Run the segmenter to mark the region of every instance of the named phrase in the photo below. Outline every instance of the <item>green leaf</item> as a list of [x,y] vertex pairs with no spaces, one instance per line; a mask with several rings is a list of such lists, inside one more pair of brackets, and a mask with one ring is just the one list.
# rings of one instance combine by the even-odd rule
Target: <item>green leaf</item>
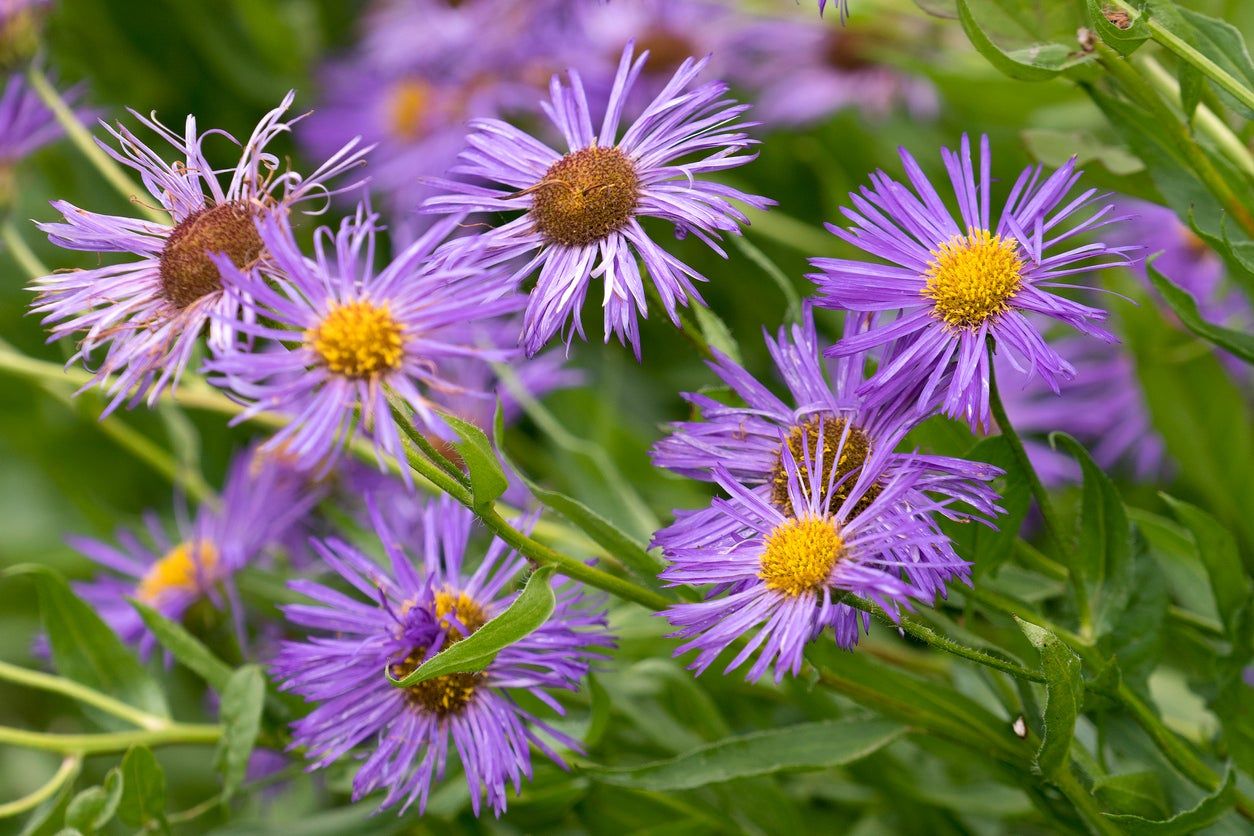
[[[534,482],[518,467],[510,462],[512,468],[534,497],[545,506],[566,518],[611,555],[620,560],[635,574],[651,588],[659,589],[661,585],[657,576],[665,567],[665,562],[658,556],[649,552],[605,518],[579,501],[559,492],[547,489]],[[497,447],[505,456],[503,415],[498,403],[494,424]]]
[[81,761],[79,761],[52,798],[45,802],[24,822],[20,836],[51,836],[60,830],[70,803],[74,796],[73,786],[81,769]]
[[1041,744],[1036,754],[1035,766],[1045,778],[1053,779],[1070,767],[1070,745],[1074,734],[1075,722],[1083,704],[1084,692],[1080,658],[1050,631],[1015,617],[1016,622],[1029,641],[1040,651],[1042,672],[1046,678],[1046,703],[1042,716],[1044,730]]
[[703,305],[694,303],[693,310],[697,322],[705,339],[709,346],[739,364],[742,360],[740,349],[734,337],[724,322],[714,312]]
[[131,603],[144,623],[154,635],[159,643],[181,663],[202,678],[217,691],[222,692],[230,681],[233,670],[181,625],[166,618],[146,604],[132,599]]
[[[1254,89],[1254,65],[1240,31],[1226,21],[1214,18],[1179,5],[1177,10],[1190,27],[1188,33],[1183,35],[1188,42],[1248,89]],[[1214,89],[1223,97],[1228,105],[1239,112],[1246,119],[1254,118],[1254,112],[1215,84]]]
[[1114,175],[1129,175],[1145,170],[1145,164],[1125,147],[1107,143],[1088,132],[1075,130],[1068,131],[1038,128],[1022,130],[1023,140],[1034,157],[1041,162],[1055,168],[1061,167],[1074,157],[1079,166],[1094,161],[1099,163]]
[[122,792],[117,811],[118,818],[130,827],[145,828],[155,825],[164,831],[168,829],[165,822],[166,784],[164,771],[148,747],[138,746],[130,749],[124,757],[120,767],[122,775]]
[[1103,41],[1122,55],[1126,56],[1131,54],[1143,44],[1151,35],[1142,15],[1132,16],[1124,15],[1116,11],[1112,13],[1113,17],[1108,17],[1106,12],[1108,4],[1103,0],[1087,0],[1089,26],[1096,31]]
[[[1093,60],[1094,54],[1081,51],[1075,37],[1076,25],[1070,25],[1068,42],[1044,41],[1036,12],[1043,8],[1042,4],[1025,2],[1007,3],[1007,8],[995,0],[957,0],[958,17],[973,46],[997,69],[1012,78],[1024,81],[1048,81],[1066,70],[1077,68]],[[1049,16],[1050,30],[1065,17],[1045,12]],[[1020,45],[1002,47],[998,42],[1013,41]]]
[[[43,627],[48,637],[53,663],[61,674],[159,717],[169,717],[164,695],[156,682],[93,609],[77,597],[59,573],[46,566],[26,564],[9,568],[0,577],[24,576],[30,578],[35,585]],[[119,720],[92,709],[85,709],[99,724],[108,728],[122,728],[127,726]]]
[[505,611],[490,620],[469,636],[450,645],[400,680],[393,678],[390,670],[384,670],[388,679],[395,687],[407,687],[437,677],[455,673],[478,672],[487,667],[502,649],[521,640],[538,628],[549,618],[555,607],[555,597],[550,581],[554,572],[553,567],[545,566],[535,570],[528,579],[524,589]]
[[1120,825],[1126,832],[1135,836],[1172,836],[1196,833],[1214,822],[1231,808],[1235,799],[1235,772],[1229,770],[1221,787],[1203,799],[1194,807],[1166,820],[1152,820],[1137,815],[1117,814],[1106,814],[1108,819]]
[[123,777],[118,767],[109,771],[102,786],[91,787],[80,792],[71,801],[66,809],[65,818],[65,826],[88,834],[103,828],[114,816],[118,808],[123,790]]
[[508,479],[488,438],[479,427],[447,412],[440,412],[441,417],[451,426],[461,439],[453,444],[465,463],[469,473],[474,507],[479,510],[489,507],[508,489]]
[[1093,793],[1103,807],[1110,811],[1153,819],[1167,817],[1170,812],[1161,776],[1151,770],[1113,775],[1100,776],[1094,781]]
[[1220,619],[1229,638],[1237,637],[1237,622],[1243,608],[1250,605],[1250,582],[1242,566],[1236,543],[1230,532],[1214,517],[1195,506],[1162,494],[1178,520],[1192,533],[1199,557],[1206,570]]
[[1004,563],[1012,553],[1022,522],[1028,511],[1031,499],[1028,481],[1019,470],[1018,461],[1005,438],[999,435],[979,440],[964,456],[967,460],[986,462],[1001,468],[1007,474],[998,480],[997,487],[1005,513],[996,519],[996,529],[977,523],[942,520],[942,527],[953,542],[957,553],[974,563],[974,572],[977,579],[988,575]]
[[222,799],[229,799],[243,781],[259,729],[265,696],[265,680],[258,665],[247,665],[234,671],[222,692],[219,717],[224,729],[215,757],[215,768],[221,773],[223,780]]
[[1085,617],[1099,636],[1109,632],[1122,613],[1132,593],[1131,577],[1133,545],[1132,532],[1123,503],[1112,481],[1093,461],[1087,450],[1076,440],[1062,433],[1055,433],[1050,436],[1052,442],[1061,446],[1081,465],[1083,484],[1079,514],[1077,520],[1077,542],[1071,562],[1074,583],[1082,588],[1077,599],[1080,606],[1087,606]]
[[851,718],[842,720],[807,723],[728,738],[669,759],[633,767],[591,767],[584,769],[587,775],[601,782],[638,789],[671,792],[696,788],[740,778],[768,775],[783,771],[830,768],[845,765],[874,753],[905,735],[905,727],[895,722],[879,719]]
[[1205,79],[1201,72],[1190,64],[1182,61],[1178,64],[1177,73],[1180,89],[1181,108],[1187,120],[1191,120],[1201,100],[1205,87]]
[[1147,263],[1146,270],[1155,289],[1187,328],[1195,334],[1249,363],[1254,363],[1254,336],[1213,324],[1202,318],[1195,300],[1192,296],[1158,271],[1151,263]]

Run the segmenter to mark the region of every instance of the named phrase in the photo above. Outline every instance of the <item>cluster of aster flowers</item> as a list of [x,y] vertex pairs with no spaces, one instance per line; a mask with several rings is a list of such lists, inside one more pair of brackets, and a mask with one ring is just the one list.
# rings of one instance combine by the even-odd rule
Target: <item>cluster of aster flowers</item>
[[[533,709],[564,710],[552,692],[572,690],[612,644],[601,607],[571,581],[555,583],[556,607],[544,624],[475,673],[448,674],[404,688],[393,684],[447,647],[469,637],[510,606],[528,564],[499,539],[481,552],[471,544],[474,514],[448,499],[417,500],[408,467],[386,474],[416,440],[437,448],[454,437],[444,412],[487,428],[499,397],[507,419],[518,414],[498,366],[530,397],[579,380],[546,345],[583,334],[581,315],[589,288],[599,281],[604,330],[641,355],[640,321],[659,308],[676,327],[705,279],[641,224],[651,218],[725,256],[721,242],[773,202],[723,183],[719,175],[755,159],[754,125],[711,67],[736,75],[726,59],[696,54],[704,38],[732,38],[739,24],[711,8],[706,22],[656,2],[634,9],[550,1],[511,9],[504,21],[491,1],[401,0],[376,9],[359,55],[327,85],[345,107],[370,106],[366,117],[332,107],[302,140],[325,160],[307,175],[283,168],[271,144],[296,126],[289,94],[222,163],[208,147],[233,141],[189,117],[181,134],[135,112],[132,117],[161,141],[149,145],[125,125],[107,126],[106,152],[139,175],[162,220],[101,214],[56,201],[62,221],[40,224],[54,245],[111,257],[107,264],[38,278],[36,306],[55,338],[78,340],[71,362],[91,365],[112,410],[157,402],[206,351],[205,378],[241,406],[236,422],[275,413],[282,428],[233,465],[221,498],[179,518],[174,535],[152,520],[146,538],[122,532],[114,545],[74,541],[110,574],[80,588],[121,636],[149,654],[155,643],[128,598],[180,620],[199,605],[229,615],[242,644],[249,638],[233,577],[282,555],[315,575],[292,584],[309,602],[285,608],[290,632],[272,655],[273,676],[312,706],[292,727],[292,742],[316,769],[355,755],[354,799],[383,790],[382,806],[423,807],[456,753],[477,814],[484,803],[499,815],[531,769],[532,748],[556,761],[579,745]],[[938,413],[987,428],[995,373],[1025,372],[1056,394],[1090,345],[1105,346],[1104,311],[1069,298],[1076,277],[1134,262],[1134,244],[1088,242],[1088,236],[1125,216],[1080,182],[1073,162],[1052,173],[1026,169],[994,210],[988,139],[941,152],[950,187],[944,196],[904,149],[905,184],[877,171],[831,231],[866,257],[814,259],[817,297],[767,342],[785,397],[717,351],[710,365],[732,396],[687,395],[700,416],[674,425],[652,452],[656,465],[714,486],[720,495],[654,534],[668,562],[664,582],[701,587],[702,597],[664,612],[699,673],[725,654],[753,680],[798,674],[807,645],[826,632],[851,650],[878,611],[891,618],[932,601],[972,573],[941,529],[942,519],[991,523],[1000,512],[992,465],[904,450],[909,432]],[[638,31],[640,41],[613,45],[612,73],[579,55],[541,101],[529,87],[572,30]],[[331,533],[315,506],[347,495],[375,542],[365,550]],[[302,216],[334,205],[339,194],[359,201],[347,218],[312,230],[312,246],[303,246]],[[815,322],[815,307],[843,311],[842,338],[825,346]],[[1081,349],[1044,340],[1039,321],[1051,318],[1080,332]],[[557,146],[502,118],[516,111],[546,117]],[[416,56],[397,41],[418,20],[440,49]],[[506,79],[484,78],[464,56],[472,40]],[[388,206],[381,213],[359,194],[366,162]],[[347,446],[372,449],[379,472],[345,461]],[[371,136],[338,136],[347,122]]]

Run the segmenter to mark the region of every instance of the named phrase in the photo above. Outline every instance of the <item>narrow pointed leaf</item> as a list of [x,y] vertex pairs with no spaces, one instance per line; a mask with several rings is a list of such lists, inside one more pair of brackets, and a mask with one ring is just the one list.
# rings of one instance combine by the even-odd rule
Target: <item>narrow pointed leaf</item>
[[508,480],[492,445],[482,429],[447,412],[440,412],[441,416],[459,436],[460,440],[453,444],[465,463],[469,474],[474,507],[478,509],[489,507],[508,489]]
[[181,663],[203,679],[219,693],[227,687],[234,671],[181,625],[166,618],[144,603],[132,600],[132,604],[145,624],[153,633],[159,643]]
[[642,790],[671,791],[686,790],[741,778],[769,775],[777,772],[830,768],[845,765],[872,754],[900,738],[907,731],[901,724],[881,719],[852,718],[842,720],[807,723],[728,738],[669,759],[633,767],[593,767],[585,769],[585,774],[600,782]]
[[243,782],[259,729],[265,696],[265,681],[260,668],[255,665],[247,665],[233,672],[221,694],[220,721],[224,729],[215,757],[215,766],[223,778],[223,799],[229,799]]
[[1233,806],[1236,794],[1235,771],[1229,770],[1223,784],[1213,793],[1205,797],[1194,807],[1166,820],[1153,820],[1134,815],[1122,814],[1107,814],[1107,818],[1134,836],[1183,836],[1196,833],[1215,822]]
[[440,676],[456,673],[478,672],[487,667],[501,650],[525,637],[545,623],[555,609],[555,596],[550,583],[554,570],[546,565],[533,572],[521,593],[506,610],[489,621],[469,636],[451,645],[421,665],[402,679],[395,679],[389,670],[384,671],[388,679],[395,687],[407,687]]
[[1195,300],[1192,295],[1176,285],[1154,268],[1153,264],[1147,264],[1147,273],[1156,291],[1160,294],[1183,324],[1193,333],[1249,363],[1254,363],[1254,336],[1213,324],[1202,318]]
[[1018,625],[1026,637],[1040,652],[1042,672],[1046,678],[1046,704],[1042,713],[1043,727],[1042,742],[1036,754],[1036,766],[1045,778],[1053,778],[1069,768],[1070,746],[1074,733],[1076,719],[1083,704],[1084,690],[1079,657],[1049,630],[1016,618]]

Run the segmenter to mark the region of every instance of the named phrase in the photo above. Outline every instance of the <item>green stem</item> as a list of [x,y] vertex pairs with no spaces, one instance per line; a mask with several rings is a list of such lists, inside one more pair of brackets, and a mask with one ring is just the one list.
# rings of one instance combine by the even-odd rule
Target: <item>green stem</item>
[[57,91],[37,64],[33,64],[26,74],[32,87],[51,111],[71,141],[112,187],[127,200],[136,205],[140,212],[153,222],[167,227],[170,223],[170,216],[164,212],[145,205],[138,200],[141,189],[123,170],[121,166],[99,147],[90,133]]
[[162,729],[92,734],[60,734],[29,731],[0,726],[0,744],[9,744],[25,748],[71,754],[77,753],[86,755],[126,751],[133,746],[144,746],[153,747],[184,744],[216,744],[223,735],[223,727],[219,725],[181,724],[172,724]]
[[1016,463],[1028,480],[1030,490],[1037,504],[1044,521],[1044,530],[1053,552],[1059,555],[1065,554],[1063,543],[1056,526],[1056,518],[1051,499],[1032,464],[1021,439],[1007,415],[1001,399],[996,378],[993,346],[990,341],[989,349],[989,367],[990,407],[994,419],[1002,436],[1010,447]]
[[[1157,20],[1151,16],[1144,20],[1153,39],[1216,83],[1221,88],[1229,93],[1248,108],[1254,109],[1254,92],[1205,55],[1193,47]],[[1111,4],[1128,15],[1134,21],[1142,17],[1140,10],[1134,5],[1126,0],[1111,0]]]
[[1193,138],[1181,116],[1137,70],[1129,61],[1104,44],[1098,43],[1096,48],[1103,66],[1120,84],[1128,94],[1148,109],[1158,125],[1164,129],[1174,145],[1200,180],[1247,233],[1254,235],[1254,215],[1242,202],[1228,181]]
[[51,797],[65,784],[74,778],[82,764],[82,755],[74,754],[65,757],[58,769],[50,779],[37,789],[23,797],[0,805],[0,819],[16,816],[32,810]]
[[466,473],[433,445],[427,437],[413,425],[412,417],[405,412],[404,401],[389,390],[386,395],[390,410],[398,426],[405,435],[418,449],[423,455],[464,488],[469,489],[471,483]]
[[50,271],[34,253],[26,243],[14,225],[11,218],[0,225],[0,237],[9,253],[23,270],[33,278],[49,275]]
[[780,289],[786,300],[788,318],[794,321],[799,320],[801,309],[801,299],[796,289],[782,270],[744,235],[735,235],[730,238],[731,242],[745,255],[759,267]]
[[1077,779],[1070,766],[1066,765],[1054,779],[1055,784],[1071,803],[1081,818],[1095,834],[1109,834],[1119,836],[1125,832],[1104,815],[1092,795]]
[[881,607],[870,601],[846,592],[842,599],[844,603],[870,614],[891,627],[898,628],[908,635],[937,649],[1028,681],[1043,683],[1047,680],[1042,674],[1022,666],[952,640],[908,616],[903,615],[895,621]]
[[1026,566],[1052,579],[1060,581],[1066,581],[1070,574],[1067,567],[1050,558],[1034,546],[1021,538],[1017,538],[1014,542],[1014,549]]
[[[1238,136],[1206,104],[1199,104],[1193,116],[1197,128],[1214,142],[1236,166],[1249,176],[1254,177],[1254,156]],[[1152,57],[1143,56],[1137,62],[1144,70],[1149,80],[1159,91],[1163,95],[1174,103],[1182,105],[1179,82]]]
[[34,689],[57,693],[98,709],[143,729],[152,731],[164,729],[171,725],[170,721],[150,714],[77,682],[67,679],[24,668],[0,661],[0,679]]

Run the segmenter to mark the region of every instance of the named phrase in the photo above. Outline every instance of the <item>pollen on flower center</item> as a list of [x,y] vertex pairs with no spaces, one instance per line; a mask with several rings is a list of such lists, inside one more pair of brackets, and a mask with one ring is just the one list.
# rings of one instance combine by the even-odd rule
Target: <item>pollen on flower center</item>
[[388,102],[388,123],[393,135],[400,140],[411,141],[421,137],[425,132],[425,122],[431,107],[432,97],[432,87],[422,79],[408,78],[397,83],[392,90]]
[[825,516],[811,516],[789,520],[772,530],[765,540],[758,577],[763,580],[768,588],[794,597],[815,589],[824,584],[841,555],[843,542],[834,521]]
[[1009,311],[1009,300],[1021,289],[1024,264],[1015,239],[991,234],[987,229],[971,230],[966,236],[956,236],[933,251],[926,275],[926,286],[921,293],[934,301],[933,315],[950,327],[974,329],[989,319]]
[[567,246],[583,246],[593,243],[622,228],[631,218],[639,198],[640,181],[633,162],[620,149],[593,145],[568,154],[550,167],[541,181],[532,188],[533,198],[531,213],[538,231],[551,242]]
[[236,267],[243,269],[254,263],[264,251],[264,245],[254,225],[255,211],[246,203],[224,203],[194,212],[177,225],[168,236],[159,260],[159,273],[163,297],[178,308],[185,308],[205,296],[223,289],[218,268],[209,257],[210,253],[224,253]]
[[366,378],[400,368],[404,353],[404,337],[402,327],[386,306],[362,299],[333,306],[318,325],[306,331],[305,342],[331,372],[354,379]]
[[[808,485],[811,479],[805,458],[821,466],[821,483],[823,490],[831,482],[840,484],[831,492],[827,510],[833,513],[842,505],[852,490],[857,478],[857,472],[864,464],[871,452],[871,440],[863,430],[851,425],[846,436],[846,420],[829,415],[823,416],[815,415],[803,423],[793,427],[789,434],[786,445],[792,457],[801,484]],[[783,462],[784,445],[782,445],[770,475],[771,500],[775,507],[788,516],[795,516],[789,493],[789,476]],[[880,489],[878,484],[871,486],[857,504],[851,517],[862,511],[878,494]],[[820,455],[819,444],[820,420],[822,424],[822,449]],[[835,479],[831,479],[833,467],[836,471]],[[837,448],[841,453],[837,460]]]
[[135,596],[144,603],[153,604],[169,591],[193,592],[201,588],[211,579],[219,563],[218,552],[211,542],[180,543],[152,565],[140,581]]
[[[406,696],[415,706],[442,717],[459,712],[468,704],[485,676],[482,672],[449,674],[423,681],[406,689]],[[478,630],[488,619],[486,609],[465,593],[446,588],[435,595],[435,613],[440,625],[446,632],[445,648]],[[427,648],[417,648],[407,655],[405,659],[391,665],[392,676],[399,679],[411,673],[421,665],[426,656]],[[464,636],[458,627],[458,623],[468,631]]]

